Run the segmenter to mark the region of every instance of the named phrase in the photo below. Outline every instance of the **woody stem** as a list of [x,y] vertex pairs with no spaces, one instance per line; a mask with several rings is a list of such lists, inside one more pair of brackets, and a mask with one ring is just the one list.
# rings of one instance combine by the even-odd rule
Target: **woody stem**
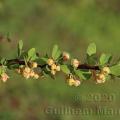
[[[78,69],[82,69],[95,70],[100,70],[99,67],[100,66],[96,66],[85,64],[80,64],[78,68]],[[9,59],[11,60],[7,60],[7,64],[10,65],[18,64],[21,65],[25,65],[25,61],[18,59]],[[44,65],[40,65],[39,63],[38,67],[42,68],[46,66],[46,64]]]

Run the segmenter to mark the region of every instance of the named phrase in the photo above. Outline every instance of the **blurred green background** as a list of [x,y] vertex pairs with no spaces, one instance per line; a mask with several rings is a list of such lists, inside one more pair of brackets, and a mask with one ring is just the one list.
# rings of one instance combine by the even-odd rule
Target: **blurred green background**
[[[106,53],[111,53],[118,57],[120,50],[120,0],[0,0],[0,33],[4,35],[8,33],[12,41],[10,43],[5,40],[1,40],[0,45],[0,55],[8,58],[9,59],[15,57],[17,49],[16,48],[18,40],[22,39],[25,45],[24,48],[27,49],[34,47],[39,51],[41,55],[46,53],[47,51],[49,54],[51,49],[54,44],[58,44],[61,49],[68,51],[73,55],[82,60],[84,59],[85,55],[85,51],[89,43],[94,42],[97,44],[98,54],[102,53],[103,50]],[[59,74],[55,81],[49,78],[45,80],[26,80],[19,75],[14,72],[9,71],[11,78],[6,84],[0,83],[0,120],[74,120],[120,120],[120,96],[119,89],[120,81],[117,79],[108,81],[102,85],[97,85],[91,81],[85,81],[81,86],[76,88],[67,86],[64,81],[64,76],[60,75]],[[52,107],[57,109],[63,106],[68,107],[76,109],[78,108],[82,109],[86,108],[91,109],[91,108],[95,109],[101,107],[111,108],[113,110],[119,110],[119,113],[107,114],[90,114],[86,115],[82,114],[70,114],[46,113],[47,108]],[[112,96],[113,98],[109,97]]]

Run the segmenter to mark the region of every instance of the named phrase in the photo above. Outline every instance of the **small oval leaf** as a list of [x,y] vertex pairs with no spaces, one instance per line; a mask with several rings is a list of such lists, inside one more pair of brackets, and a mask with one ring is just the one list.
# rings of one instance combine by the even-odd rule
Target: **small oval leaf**
[[96,44],[95,43],[91,43],[88,47],[87,52],[88,55],[90,56],[94,54],[96,54]]

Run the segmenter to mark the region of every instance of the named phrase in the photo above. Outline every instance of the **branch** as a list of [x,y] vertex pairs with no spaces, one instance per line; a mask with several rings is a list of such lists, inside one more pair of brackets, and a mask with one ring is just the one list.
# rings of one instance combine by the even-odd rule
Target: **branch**
[[[82,69],[85,70],[83,69],[90,70],[100,70],[99,67],[100,66],[93,66],[86,64],[80,64],[78,67],[78,69]],[[21,65],[25,65],[25,61],[18,59],[9,59],[11,60],[7,60],[7,63],[10,65],[18,64]],[[42,65],[38,64],[38,67],[42,68],[46,66],[48,64]],[[28,64],[29,64],[29,63],[28,62]]]
[[[19,41],[18,47],[18,51],[16,59],[8,59],[10,60],[4,59],[2,58],[0,61],[0,79],[4,82],[9,78],[7,74],[6,73],[7,69],[10,69],[15,70],[20,74],[27,79],[29,78],[33,78],[38,79],[39,77],[46,76],[46,75],[51,77],[54,78],[57,72],[63,72],[66,76],[67,74],[67,78],[66,82],[71,86],[79,86],[83,80],[88,80],[92,78],[95,79],[96,83],[103,83],[109,78],[112,76],[120,77],[120,64],[119,60],[118,62],[114,64],[110,64],[112,56],[109,54],[103,54],[99,57],[101,58],[97,58],[96,51],[96,45],[93,43],[89,45],[86,54],[86,62],[81,63],[81,61],[75,58],[71,58],[68,52],[62,52],[57,45],[54,46],[51,55],[38,56],[37,52],[36,52],[35,48],[31,48],[31,49],[27,51],[23,51],[23,42],[21,41]],[[84,64],[86,63],[93,63],[91,64]],[[40,69],[34,69],[36,68],[42,68]],[[96,64],[97,62],[97,66]]]

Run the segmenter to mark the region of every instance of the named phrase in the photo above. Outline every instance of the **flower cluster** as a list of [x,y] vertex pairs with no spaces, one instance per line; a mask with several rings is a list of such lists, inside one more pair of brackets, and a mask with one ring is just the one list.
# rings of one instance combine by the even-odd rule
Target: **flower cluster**
[[104,83],[106,80],[107,75],[110,74],[110,68],[108,67],[104,67],[100,72],[100,73],[96,75],[96,82],[99,83]]
[[52,75],[55,75],[57,71],[60,71],[60,66],[58,65],[57,64],[53,59],[49,58],[47,62],[48,66],[49,64],[50,70]]
[[81,83],[81,81],[77,79],[72,75],[69,75],[67,78],[67,82],[69,86],[73,86],[78,87]]
[[17,69],[16,70],[18,73],[23,75],[26,79],[33,78],[38,79],[39,78],[39,74],[35,72],[35,70],[33,69],[37,68],[37,63],[35,62],[33,62],[28,65],[30,66],[26,65],[22,65]]

